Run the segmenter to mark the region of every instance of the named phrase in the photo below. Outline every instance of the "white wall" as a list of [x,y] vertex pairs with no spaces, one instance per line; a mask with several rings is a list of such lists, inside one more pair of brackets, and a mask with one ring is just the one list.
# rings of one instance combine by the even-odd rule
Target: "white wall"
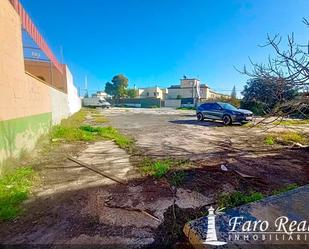
[[72,74],[67,66],[66,67],[67,86],[68,97],[68,101],[69,115],[71,115],[77,112],[81,109],[81,100],[79,96],[78,95],[78,91],[74,84],[74,82]]
[[51,87],[50,88],[51,97],[52,107],[52,124],[55,125],[60,123],[62,119],[67,118],[69,115],[68,99],[67,94],[64,93],[58,90]]
[[179,99],[171,100],[173,99],[168,99],[166,100],[165,101],[165,107],[179,108],[181,105],[181,100]]

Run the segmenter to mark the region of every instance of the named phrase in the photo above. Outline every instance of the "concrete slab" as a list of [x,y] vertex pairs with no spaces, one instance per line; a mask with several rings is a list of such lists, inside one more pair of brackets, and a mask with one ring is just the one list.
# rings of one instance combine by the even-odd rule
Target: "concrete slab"
[[294,248],[308,248],[309,244],[309,207],[308,203],[309,197],[309,184],[297,189],[278,195],[269,197],[260,201],[228,210],[225,213],[216,215],[215,220],[215,230],[212,230],[210,223],[209,215],[189,222],[184,226],[184,232],[192,245],[196,248],[212,248],[212,243],[204,243],[210,234],[216,231],[217,241],[226,242],[225,248]]

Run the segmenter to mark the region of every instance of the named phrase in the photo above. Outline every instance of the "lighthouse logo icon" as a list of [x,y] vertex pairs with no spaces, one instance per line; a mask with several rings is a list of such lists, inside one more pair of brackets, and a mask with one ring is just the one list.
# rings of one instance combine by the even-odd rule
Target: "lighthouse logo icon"
[[207,235],[206,240],[202,243],[204,244],[215,245],[219,246],[220,245],[225,245],[226,243],[227,242],[219,241],[217,240],[217,236],[215,224],[215,218],[216,216],[214,211],[215,211],[213,207],[211,207],[208,209],[208,213],[209,213],[207,217],[208,218],[208,222]]

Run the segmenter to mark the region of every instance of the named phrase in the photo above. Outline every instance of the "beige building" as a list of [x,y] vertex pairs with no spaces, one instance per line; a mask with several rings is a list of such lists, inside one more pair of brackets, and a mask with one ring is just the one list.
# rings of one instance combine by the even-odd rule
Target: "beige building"
[[162,89],[156,86],[157,87],[140,88],[137,90],[138,94],[137,98],[153,98],[162,99],[162,100],[166,98],[167,90],[168,89]]
[[212,100],[221,99],[229,99],[230,97],[231,96],[215,92],[211,90],[209,90],[208,98],[206,99],[214,99]]
[[168,99],[182,99],[186,98],[203,99],[207,99],[209,94],[210,89],[207,85],[203,84],[200,83],[200,80],[193,78],[191,79],[185,78],[181,79],[180,80],[180,85],[172,85],[172,86],[168,88]]
[[187,99],[191,98],[195,99],[200,100],[216,99],[224,97],[224,98],[228,98],[228,96],[223,94],[217,93],[213,91],[205,84],[201,84],[199,79],[193,78],[189,79],[185,77],[182,79],[180,79],[180,85],[172,85],[172,86],[168,88],[168,92],[167,97],[169,99]]

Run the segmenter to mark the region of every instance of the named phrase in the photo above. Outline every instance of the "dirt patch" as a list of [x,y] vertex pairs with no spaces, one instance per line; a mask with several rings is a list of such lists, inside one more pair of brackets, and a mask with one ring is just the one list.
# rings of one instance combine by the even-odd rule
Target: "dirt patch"
[[[120,149],[112,141],[103,141],[88,143],[63,144],[38,161],[36,167],[42,178],[41,185],[35,189],[33,198],[24,204],[24,214],[12,222],[4,222],[0,224],[0,243],[13,244],[76,244],[111,245],[115,247],[167,247],[184,248],[188,246],[182,231],[183,225],[188,221],[204,215],[209,205],[216,205],[216,201],[222,193],[237,191],[247,192],[257,191],[267,195],[286,184],[293,183],[303,185],[309,182],[308,161],[308,149],[295,149],[280,147],[270,147],[263,144],[263,132],[257,129],[249,129],[238,126],[224,127],[220,123],[208,122],[196,122],[193,111],[181,111],[166,109],[151,110],[135,109],[115,109],[101,111],[110,121],[99,125],[112,125],[136,140],[137,149],[132,156]],[[143,155],[153,159],[164,158],[185,159],[189,164],[182,168],[175,168],[160,180],[149,177],[142,177],[134,166]],[[127,185],[121,185],[103,177],[67,159],[68,154],[103,171],[127,181]],[[177,188],[172,186],[174,172],[181,171],[182,177],[177,182]],[[247,178],[242,176],[236,172],[255,176],[255,178]],[[90,113],[86,121],[94,124]],[[222,164],[226,167],[227,171],[222,170]]]

